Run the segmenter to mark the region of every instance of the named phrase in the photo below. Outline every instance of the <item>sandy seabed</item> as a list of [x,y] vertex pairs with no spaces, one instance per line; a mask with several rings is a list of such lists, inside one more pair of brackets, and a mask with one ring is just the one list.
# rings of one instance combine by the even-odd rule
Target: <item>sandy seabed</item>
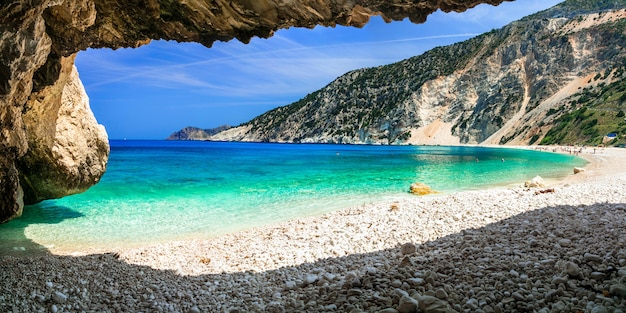
[[586,149],[580,156],[590,161],[583,172],[540,188],[510,187],[406,199],[345,209],[317,217],[304,218],[206,240],[189,240],[93,254],[84,251],[72,254],[31,257],[0,257],[0,312],[387,312],[626,312],[626,149],[596,149]]

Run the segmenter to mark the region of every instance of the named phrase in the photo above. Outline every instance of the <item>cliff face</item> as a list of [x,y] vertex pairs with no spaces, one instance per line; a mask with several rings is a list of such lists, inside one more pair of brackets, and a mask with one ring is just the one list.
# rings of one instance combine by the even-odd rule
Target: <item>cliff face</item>
[[98,182],[105,169],[109,151],[107,135],[103,126],[99,125],[90,109],[87,96],[78,75],[73,57],[61,58],[59,78],[54,84],[33,92],[26,103],[22,117],[24,122],[29,147],[25,155],[18,159],[17,165],[20,170],[20,180],[24,193],[24,201],[28,204],[81,192]]
[[[72,54],[89,47],[136,47],[155,39],[199,42],[207,46],[218,40],[224,41],[236,38],[244,42],[255,36],[267,38],[277,29],[294,26],[303,27],[344,25],[363,26],[374,15],[381,15],[387,20],[398,20],[408,17],[414,22],[423,22],[427,15],[438,9],[445,11],[462,11],[481,3],[499,4],[502,0],[454,0],[442,2],[403,0],[355,0],[303,0],[286,2],[281,0],[194,0],[188,1],[142,0],[123,1],[117,0],[41,0],[25,1],[9,0],[0,2],[0,223],[21,214],[24,199],[29,203],[84,190],[88,185],[96,182],[103,173],[108,155],[108,146],[103,132],[91,115],[84,93],[78,99],[65,95],[80,94],[77,75],[72,74]],[[61,93],[53,97],[47,93]],[[28,124],[27,120],[37,122]]]
[[[559,116],[580,107],[570,102],[577,102],[582,88],[594,89],[623,79],[622,73],[626,63],[625,1],[569,1],[556,7],[461,43],[434,49],[422,55],[390,65],[353,71],[340,77],[325,87],[290,105],[272,110],[245,124],[213,136],[215,140],[345,143],[414,144],[521,144],[538,143],[552,127]],[[590,80],[600,74],[602,79]]]

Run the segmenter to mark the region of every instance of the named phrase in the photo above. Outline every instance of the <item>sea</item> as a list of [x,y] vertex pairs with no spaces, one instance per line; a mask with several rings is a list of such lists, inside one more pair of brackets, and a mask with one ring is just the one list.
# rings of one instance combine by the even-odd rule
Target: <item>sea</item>
[[0,225],[0,255],[22,255],[61,251],[65,252],[130,248],[154,243],[195,238],[207,238],[296,218],[319,215],[342,208],[355,207],[383,201],[392,201],[418,197],[409,193],[409,187],[414,182],[426,183],[441,194],[522,184],[538,175],[548,180],[563,178],[571,173],[574,166],[585,166],[586,160],[570,155],[513,148],[493,148],[469,146],[405,146],[259,143],[185,141],[156,141],[112,140],[107,171],[98,184],[83,193],[24,207],[23,217]]

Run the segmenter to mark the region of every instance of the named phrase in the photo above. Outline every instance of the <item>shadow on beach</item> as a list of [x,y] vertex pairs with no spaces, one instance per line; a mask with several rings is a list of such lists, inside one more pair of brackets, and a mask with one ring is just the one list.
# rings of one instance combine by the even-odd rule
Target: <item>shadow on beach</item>
[[43,246],[29,239],[26,234],[26,230],[29,226],[37,224],[57,224],[63,222],[64,220],[82,217],[82,214],[64,206],[52,205],[48,205],[44,208],[42,205],[37,204],[26,206],[21,217],[4,224],[0,224],[0,256],[33,256],[49,254],[48,250]]
[[[468,229],[417,245],[414,253],[400,255],[400,241],[397,247],[363,254],[355,254],[261,272],[243,272],[186,276],[171,270],[156,270],[149,267],[125,263],[114,254],[100,254],[76,257],[51,255],[27,258],[0,257],[0,293],[5,298],[0,303],[0,311],[26,311],[50,308],[52,304],[69,311],[93,310],[99,311],[227,312],[233,308],[241,312],[255,312],[280,308],[276,312],[323,311],[374,311],[397,307],[404,290],[408,294],[435,295],[451,308],[473,311],[493,311],[496,307],[505,312],[526,312],[541,309],[588,312],[589,301],[619,308],[626,304],[624,295],[616,296],[609,293],[613,284],[623,284],[624,277],[619,278],[617,269],[625,266],[626,252],[626,211],[624,203],[599,203],[592,205],[546,207],[524,213],[475,229]],[[211,261],[198,256],[198,266]],[[59,300],[53,292],[61,292],[66,298]],[[35,279],[26,284],[23,279]],[[572,263],[578,268],[571,270]]]

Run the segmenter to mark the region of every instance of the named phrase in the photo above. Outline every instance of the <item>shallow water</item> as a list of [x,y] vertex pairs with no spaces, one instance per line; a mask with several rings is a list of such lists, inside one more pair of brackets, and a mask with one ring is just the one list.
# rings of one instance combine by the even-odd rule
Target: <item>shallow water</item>
[[537,175],[547,179],[558,179],[570,174],[573,166],[584,166],[585,160],[567,155],[515,149],[472,147],[418,146],[378,146],[245,143],[144,141],[112,141],[108,170],[99,184],[82,194],[25,207],[24,217],[0,226],[0,254],[23,254],[52,248],[65,251],[137,246],[154,242],[199,237],[208,237],[303,216],[317,215],[342,208],[384,200],[392,200],[410,196],[407,191],[412,182],[423,182],[443,193],[521,183]]

